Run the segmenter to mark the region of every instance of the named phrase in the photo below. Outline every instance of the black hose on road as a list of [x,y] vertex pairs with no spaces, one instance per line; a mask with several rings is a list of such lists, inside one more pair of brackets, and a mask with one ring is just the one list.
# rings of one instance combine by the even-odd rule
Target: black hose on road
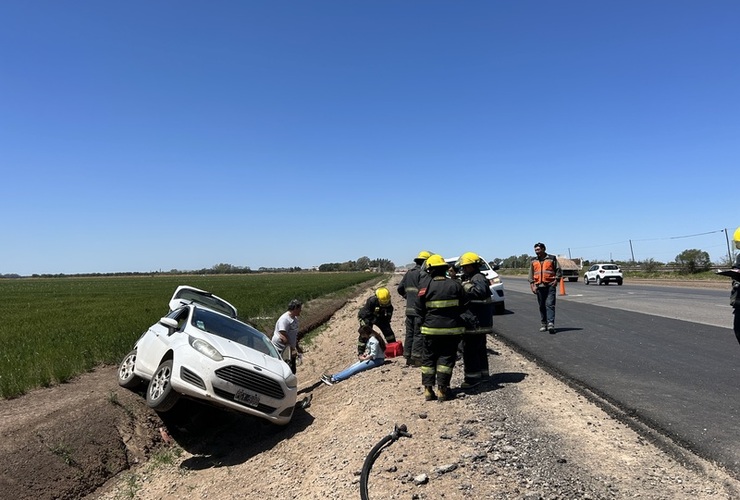
[[368,480],[371,469],[376,459],[384,447],[399,439],[401,437],[405,437],[412,438],[411,434],[407,432],[407,428],[405,424],[400,425],[396,424],[392,433],[382,438],[371,450],[364,461],[360,478],[360,495],[362,500],[369,500],[368,489]]

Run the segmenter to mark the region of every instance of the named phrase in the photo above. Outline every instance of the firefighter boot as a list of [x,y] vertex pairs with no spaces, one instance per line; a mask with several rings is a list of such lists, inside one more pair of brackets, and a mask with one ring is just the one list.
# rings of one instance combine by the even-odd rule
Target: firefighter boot
[[437,399],[437,397],[434,392],[432,386],[425,386],[424,391],[424,396],[426,401],[432,401]]
[[437,399],[440,401],[447,401],[451,399],[451,395],[448,386],[438,386],[437,391]]

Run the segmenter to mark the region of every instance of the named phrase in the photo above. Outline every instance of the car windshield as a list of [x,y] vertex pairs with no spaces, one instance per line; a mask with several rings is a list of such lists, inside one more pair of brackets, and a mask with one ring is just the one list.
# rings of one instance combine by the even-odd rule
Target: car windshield
[[279,358],[277,351],[266,335],[258,330],[242,322],[229,318],[223,316],[207,310],[196,307],[193,314],[192,325],[210,334],[224,338],[256,350],[272,357]]

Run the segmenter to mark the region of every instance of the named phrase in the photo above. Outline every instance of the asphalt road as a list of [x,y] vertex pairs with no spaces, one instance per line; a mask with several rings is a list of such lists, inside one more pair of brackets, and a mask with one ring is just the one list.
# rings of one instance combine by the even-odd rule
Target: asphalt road
[[732,310],[729,306],[729,279],[727,290],[648,286],[632,284],[600,286],[566,282],[566,294],[557,297],[555,334],[538,332],[540,323],[536,300],[525,279],[505,277],[506,313],[494,317],[494,332],[555,372],[584,387],[620,409],[624,414],[671,438],[680,445],[707,459],[716,462],[740,479],[740,348],[732,330]]

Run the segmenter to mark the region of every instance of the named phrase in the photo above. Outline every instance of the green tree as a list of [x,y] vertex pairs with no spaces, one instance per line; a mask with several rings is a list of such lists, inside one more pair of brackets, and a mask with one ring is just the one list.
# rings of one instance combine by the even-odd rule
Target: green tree
[[372,264],[371,265],[371,261],[368,256],[365,256],[358,258],[356,262],[356,270],[361,271],[365,271],[365,270],[370,268]]
[[371,263],[371,267],[375,267],[381,272],[393,272],[396,267],[392,261],[388,259],[374,259]]
[[680,272],[691,274],[709,270],[711,263],[709,255],[707,252],[697,249],[688,249],[677,255],[675,260]]
[[659,261],[655,261],[652,257],[643,261],[639,262],[640,268],[642,271],[649,272],[654,272],[662,265]]
[[500,266],[506,268],[511,268],[515,269],[528,268],[531,258],[528,254],[523,254],[519,256],[513,255],[501,261]]

